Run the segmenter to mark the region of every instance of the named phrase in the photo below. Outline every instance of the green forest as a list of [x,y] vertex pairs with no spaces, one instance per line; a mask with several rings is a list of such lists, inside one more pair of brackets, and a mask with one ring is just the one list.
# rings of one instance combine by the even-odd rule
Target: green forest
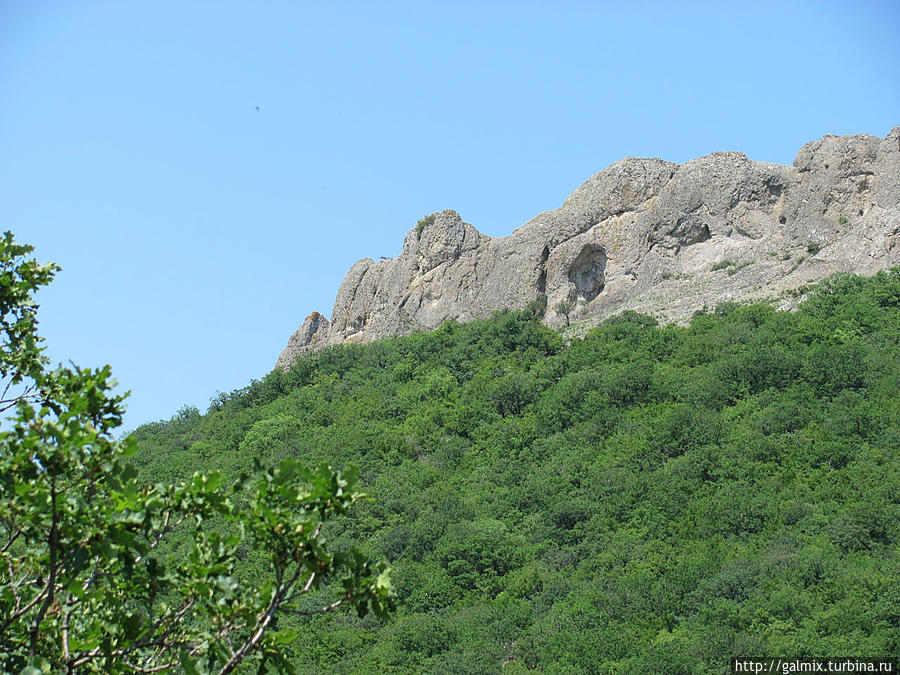
[[[133,432],[138,481],[177,483],[197,472],[219,471],[229,480],[254,469],[254,464],[296,460],[307,466],[355,467],[368,499],[325,523],[322,536],[336,552],[359,548],[368,559],[389,561],[396,609],[385,616],[340,612],[282,618],[281,654],[299,673],[725,673],[738,656],[897,656],[900,649],[900,267],[868,278],[838,275],[813,288],[796,312],[776,311],[770,304],[723,304],[695,315],[688,326],[660,325],[651,317],[626,311],[568,342],[537,320],[541,305],[469,323],[448,322],[435,332],[324,349],[213,401],[205,414],[186,406],[168,421],[142,426]],[[264,583],[268,550],[243,550],[240,564]],[[308,598],[314,604],[329,596],[325,586]]]

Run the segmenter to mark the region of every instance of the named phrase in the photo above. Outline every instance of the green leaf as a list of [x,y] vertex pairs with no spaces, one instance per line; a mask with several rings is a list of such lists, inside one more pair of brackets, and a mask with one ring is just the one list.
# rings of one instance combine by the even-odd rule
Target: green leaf
[[199,664],[199,660],[189,655],[189,654],[186,650],[182,650],[180,654],[180,663],[186,675],[205,675],[206,671]]
[[293,627],[286,627],[273,634],[270,639],[273,646],[292,643],[298,638],[299,634],[298,630]]
[[223,477],[221,473],[216,471],[209,474],[206,478],[206,492],[214,492],[219,489],[223,481]]
[[123,626],[126,639],[131,640],[135,639],[143,631],[143,619],[140,615],[133,613],[129,613],[122,621],[122,626]]
[[138,474],[137,468],[133,464],[129,463],[124,466],[121,472],[120,479],[127,482],[137,478]]
[[130,482],[125,484],[122,491],[123,495],[126,499],[130,505],[134,505],[137,501],[139,494],[139,488],[134,482]]

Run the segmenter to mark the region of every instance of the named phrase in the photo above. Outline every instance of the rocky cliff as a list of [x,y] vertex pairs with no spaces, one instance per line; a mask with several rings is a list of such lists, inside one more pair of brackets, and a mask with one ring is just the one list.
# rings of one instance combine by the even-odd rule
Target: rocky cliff
[[484,236],[452,210],[431,215],[406,234],[401,255],[394,259],[362,259],[349,270],[338,292],[330,322],[316,311],[306,319],[278,358],[277,366],[289,367],[299,355],[330,344],[366,342],[385,336],[436,328],[447,319],[472,320],[502,309],[519,309],[543,295],[548,299],[544,322],[553,325],[567,320],[553,308],[563,300],[575,304],[569,319],[593,323],[627,309],[650,313],[667,322],[685,320],[697,309],[727,300],[773,299],[785,308],[795,305],[805,285],[842,270],[866,275],[900,263],[900,125],[883,139],[867,135],[829,136],[802,146],[792,166],[755,162],[738,152],[718,152],[680,165],[657,159],[625,158],[591,177],[555,210],[542,213],[501,239]]

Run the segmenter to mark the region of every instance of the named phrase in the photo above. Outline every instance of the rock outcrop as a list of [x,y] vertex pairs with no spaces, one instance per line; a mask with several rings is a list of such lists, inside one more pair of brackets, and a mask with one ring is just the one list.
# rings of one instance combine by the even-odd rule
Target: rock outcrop
[[573,301],[571,320],[594,323],[628,308],[652,314],[667,322],[687,320],[696,309],[723,301],[773,298],[785,309],[796,304],[804,286],[841,270],[866,275],[900,263],[900,126],[883,139],[867,135],[826,136],[801,148],[792,166],[755,162],[736,152],[719,152],[678,165],[658,159],[625,158],[591,177],[555,210],[542,213],[503,238],[487,238],[450,209],[433,215],[406,234],[401,255],[394,259],[362,259],[349,270],[337,295],[330,322],[316,312],[307,318],[278,359],[278,367],[289,367],[299,355],[326,345],[369,341],[386,336],[436,328],[447,319],[472,320],[502,309],[520,309],[544,294],[548,301],[544,321],[554,326],[565,319],[552,308],[561,301]]

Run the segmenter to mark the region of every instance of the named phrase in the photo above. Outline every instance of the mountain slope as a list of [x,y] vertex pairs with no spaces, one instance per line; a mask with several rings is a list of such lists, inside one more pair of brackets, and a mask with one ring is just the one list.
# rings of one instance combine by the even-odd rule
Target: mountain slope
[[900,268],[868,277],[842,276],[825,281],[795,312],[780,312],[768,305],[723,305],[692,318],[689,326],[658,326],[653,318],[631,312],[609,319],[569,344],[521,311],[461,324],[450,321],[434,332],[324,349],[214,402],[206,416],[185,410],[170,421],[137,431],[142,474],[152,481],[185,478],[195,469],[217,468],[233,477],[254,463],[292,456],[306,463],[356,464],[375,501],[324,533],[336,549],[355,544],[392,561],[399,611],[387,624],[344,616],[297,619],[298,639],[283,647],[302,673],[726,673],[734,656],[895,655],[900,652],[900,502]]

